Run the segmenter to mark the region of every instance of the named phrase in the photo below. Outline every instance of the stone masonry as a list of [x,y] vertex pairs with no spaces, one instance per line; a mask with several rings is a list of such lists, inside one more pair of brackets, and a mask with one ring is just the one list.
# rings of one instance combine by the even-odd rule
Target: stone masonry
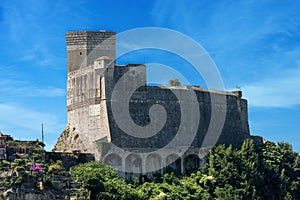
[[[217,116],[225,112],[224,124],[215,144],[224,144],[239,147],[244,139],[250,138],[248,119],[247,101],[243,99],[241,91],[226,92],[210,90],[198,87],[186,86],[147,86],[146,77],[146,66],[133,64],[121,66],[115,64],[116,56],[116,36],[115,32],[95,31],[83,31],[81,32],[70,32],[66,34],[68,71],[67,88],[68,125],[64,133],[59,139],[55,147],[55,151],[61,151],[70,152],[76,150],[95,154],[95,158],[118,169],[124,178],[130,179],[143,174],[150,178],[156,174],[160,174],[164,171],[173,171],[177,173],[187,173],[197,168],[204,162],[206,154],[214,144],[204,142],[208,132],[213,126],[211,122],[215,112]],[[113,98],[113,93],[119,94],[127,90],[133,85],[139,86],[132,93],[128,100],[130,119],[139,127],[146,127],[155,122],[151,116],[151,106],[160,104],[165,110],[166,118],[164,125],[158,132],[150,137],[135,137],[129,134],[120,127],[112,107],[113,103],[122,103],[126,98]],[[185,141],[180,141],[174,145],[167,146],[176,136],[179,129],[183,131],[188,141],[190,133],[195,132],[195,136],[189,146],[183,145]],[[188,122],[181,127],[182,120],[185,116],[181,112],[183,108],[192,109],[196,104],[200,116],[186,116]],[[185,97],[190,95],[191,90],[197,95],[187,100],[181,100],[177,97]],[[156,150],[165,148],[160,154]],[[199,124],[194,131],[194,124]],[[154,129],[160,125],[153,125]],[[222,98],[226,101],[217,101]],[[217,100],[212,102],[212,97]]]

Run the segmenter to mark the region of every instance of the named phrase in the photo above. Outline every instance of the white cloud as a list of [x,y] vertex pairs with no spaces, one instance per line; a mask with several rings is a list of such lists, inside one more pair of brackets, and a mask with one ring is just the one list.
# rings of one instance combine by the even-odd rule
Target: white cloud
[[56,97],[63,96],[67,93],[66,92],[65,89],[52,87],[49,87],[45,89],[36,89],[36,92],[38,96]]
[[[262,2],[257,0],[235,2],[226,0],[206,2],[198,1],[192,3],[188,1],[173,1],[168,0],[164,1],[157,1],[152,11],[153,20],[160,26],[166,26],[183,32],[194,38],[207,49],[223,72],[230,78],[242,77],[242,80],[246,78],[249,73],[257,72],[262,72],[267,66],[262,66],[265,62],[269,62],[277,63],[278,58],[285,52],[298,47],[297,43],[299,36],[300,15],[295,2],[282,2],[276,5],[271,1],[266,1]],[[240,75],[235,75],[234,70]],[[259,73],[254,75],[259,76]]]
[[287,108],[295,106],[300,105],[300,78],[299,80],[300,74],[300,67],[295,69],[291,70],[282,71],[277,77],[273,77],[268,79],[262,80],[255,83],[243,86],[242,88],[245,98],[248,99],[249,105],[263,107],[278,107]]
[[61,97],[65,95],[65,89],[51,86],[49,86],[45,88],[41,88],[34,86],[27,81],[23,81],[8,79],[4,79],[0,80],[0,93],[5,95],[6,96],[13,96],[34,97]]
[[0,104],[0,131],[6,134],[10,134],[17,139],[37,139],[37,138],[41,139],[41,123],[45,123],[45,131],[51,140],[55,140],[63,129],[65,125],[60,123],[57,117],[51,114],[41,112],[26,108],[20,105],[16,105],[8,103]]
[[296,2],[283,2],[275,5],[272,1],[267,1],[261,2],[257,0],[236,2],[226,0],[206,3],[199,1],[194,3],[180,1],[176,2],[168,0],[165,1],[157,1],[151,13],[154,21],[157,25],[170,27],[188,34],[204,46],[212,56],[219,68],[224,80],[225,84],[231,87],[237,84],[242,86],[244,95],[252,106],[275,107],[292,107],[300,104],[300,66],[298,62],[300,53],[298,42],[299,38],[300,15],[298,11]]
[[[53,25],[45,26],[46,21],[55,18],[60,15],[65,6],[61,6],[62,2],[51,3],[45,2],[41,3],[28,1],[29,2],[22,2],[14,3],[14,5],[10,2],[3,3],[3,9],[2,20],[0,24],[3,28],[2,34],[6,39],[4,44],[5,50],[13,57],[16,63],[23,62],[27,62],[31,61],[30,66],[46,67],[50,67],[53,69],[60,70],[64,68],[63,62],[64,62],[62,54],[64,48],[57,48],[56,41],[63,41],[63,35],[58,35],[62,32],[58,32],[55,34],[48,34],[55,29],[60,29],[52,27]],[[60,27],[61,23],[55,23],[54,26]],[[13,44],[13,51],[9,47]],[[44,15],[48,10],[52,11]],[[27,6],[32,4],[34,6]]]

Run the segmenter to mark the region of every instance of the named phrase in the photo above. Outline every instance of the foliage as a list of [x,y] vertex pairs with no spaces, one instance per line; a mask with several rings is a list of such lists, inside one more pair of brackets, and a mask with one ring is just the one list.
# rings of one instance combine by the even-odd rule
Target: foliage
[[44,175],[42,180],[45,186],[47,186],[52,187],[53,185],[51,180],[51,176],[47,175]]
[[13,178],[10,179],[10,184],[13,185],[21,185],[23,182],[23,177],[21,176]]
[[[117,178],[117,174],[116,171],[109,167],[103,165],[102,163],[98,162],[88,162],[90,163],[80,164],[71,168],[71,173],[72,179],[77,181],[83,183],[83,186],[88,189],[92,191],[91,192],[92,199],[95,199],[98,193],[102,192],[104,197],[105,196],[109,196],[109,194],[105,193],[107,189],[108,191],[112,190],[115,187],[119,186],[121,184],[111,184],[112,182],[117,180],[121,182],[121,180]],[[103,199],[102,197],[98,197],[99,199]],[[113,199],[113,197],[110,198]]]
[[26,169],[22,166],[19,166],[15,167],[14,171],[16,171],[20,172],[20,171],[24,172],[25,170]]
[[169,80],[169,85],[172,86],[181,86],[181,82],[177,79],[173,79],[175,80]]
[[2,160],[1,162],[1,166],[10,166],[10,162],[5,160]]
[[22,159],[15,159],[14,162],[18,164],[16,165],[19,165],[20,166],[25,164],[25,161]]
[[5,135],[7,143],[9,141],[13,141],[13,137],[10,135]]
[[[151,200],[187,199],[191,200],[196,199],[276,199],[300,199],[300,158],[299,154],[293,151],[291,145],[282,142],[277,144],[269,142],[259,146],[254,144],[253,140],[245,140],[240,149],[233,148],[235,147],[221,145],[213,148],[207,158],[205,165],[188,176],[177,176],[173,173],[166,174],[151,181],[142,183],[138,182],[128,183],[119,178],[117,172],[113,169],[98,162],[91,162],[77,165],[71,168],[71,174],[73,181],[79,182],[85,191],[91,190],[91,199],[153,199]],[[22,177],[31,171],[37,174],[43,167],[43,185],[52,187],[51,175],[65,175],[66,171],[61,160],[56,161],[48,167],[46,163],[39,164],[33,163],[27,159],[17,159],[11,163],[2,159],[1,166],[9,166],[15,171],[25,171],[24,175],[7,177],[1,181],[0,185],[9,185],[20,186],[24,181]],[[69,177],[62,177],[60,181],[67,181]]]
[[57,160],[56,163],[50,165],[48,169],[48,173],[53,174],[60,175],[64,175],[66,172],[63,166],[62,167],[62,162],[61,160]]
[[260,146],[255,145],[252,140],[245,140],[240,149],[236,149],[231,146],[226,147],[223,145],[213,148],[208,158],[206,163],[202,168],[188,176],[180,177],[174,175],[173,173],[164,175],[160,180],[138,184],[127,183],[117,177],[117,173],[112,168],[105,166],[98,162],[92,162],[76,166],[72,168],[72,178],[82,183],[84,188],[92,190],[92,199],[186,199],[278,199],[300,199],[300,158],[298,153],[294,152],[289,144],[285,143],[276,144],[271,142],[268,142]]

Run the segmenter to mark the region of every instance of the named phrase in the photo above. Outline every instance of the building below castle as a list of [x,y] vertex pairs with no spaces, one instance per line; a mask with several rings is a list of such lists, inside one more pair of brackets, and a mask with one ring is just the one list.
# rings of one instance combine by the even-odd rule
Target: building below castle
[[116,65],[116,34],[112,32],[98,31],[83,31],[81,32],[70,32],[66,33],[68,71],[67,90],[68,125],[58,140],[53,151],[64,152],[80,151],[94,154],[96,159],[114,167],[119,170],[121,176],[127,179],[131,179],[142,174],[150,178],[165,171],[179,173],[188,173],[198,168],[204,163],[206,155],[212,146],[219,144],[232,145],[239,148],[243,140],[250,138],[247,102],[242,96],[242,91],[229,92],[212,90],[190,86],[147,86],[145,65],[129,64],[125,66]]

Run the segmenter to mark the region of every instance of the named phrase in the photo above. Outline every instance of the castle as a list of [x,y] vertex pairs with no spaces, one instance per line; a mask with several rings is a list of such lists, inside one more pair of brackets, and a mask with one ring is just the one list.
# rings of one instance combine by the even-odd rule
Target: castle
[[136,176],[144,175],[150,178],[156,174],[160,174],[164,171],[173,171],[177,173],[188,173],[197,168],[203,163],[210,148],[218,143],[239,147],[244,139],[250,138],[247,102],[242,96],[242,91],[226,92],[206,89],[195,86],[147,86],[145,65],[131,64],[121,66],[116,64],[116,36],[115,32],[97,31],[83,31],[81,32],[70,32],[66,33],[68,75],[67,82],[67,95],[68,125],[58,140],[54,150],[62,152],[79,151],[93,153],[96,159],[118,169],[120,176],[130,180]]

